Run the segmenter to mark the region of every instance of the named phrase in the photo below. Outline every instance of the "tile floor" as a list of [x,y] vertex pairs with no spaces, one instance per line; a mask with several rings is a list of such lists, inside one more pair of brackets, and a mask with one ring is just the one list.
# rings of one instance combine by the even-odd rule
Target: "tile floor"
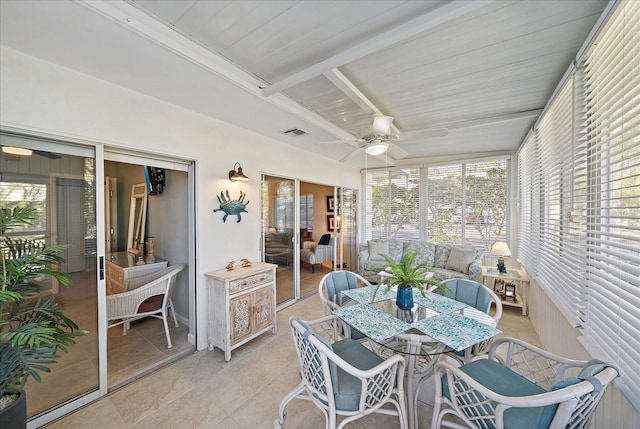
[[[292,314],[309,320],[323,316],[317,293],[277,313],[279,331],[274,335],[267,333],[234,351],[230,362],[224,363],[224,355],[220,350],[196,352],[112,393],[105,397],[47,426],[51,429],[73,428],[110,429],[181,428],[230,429],[269,429],[277,417],[280,400],[298,383],[297,360],[287,321]],[[310,401],[294,400],[288,406],[284,428],[320,429],[325,427],[323,414]],[[505,308],[499,327],[505,335],[517,337],[539,346],[539,340],[528,319],[515,308]],[[376,415],[372,415],[346,426],[353,429],[399,428],[398,418]],[[420,429],[430,428],[433,389],[427,388],[421,392],[418,412]]]

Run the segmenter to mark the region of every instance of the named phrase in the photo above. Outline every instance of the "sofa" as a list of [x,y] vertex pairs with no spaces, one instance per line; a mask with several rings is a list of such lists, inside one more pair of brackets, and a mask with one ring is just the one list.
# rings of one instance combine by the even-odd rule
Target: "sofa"
[[414,241],[406,240],[389,239],[387,240],[369,240],[367,247],[359,252],[358,263],[358,273],[372,283],[378,283],[380,279],[378,273],[387,267],[387,263],[381,255],[386,254],[398,263],[403,254],[412,251],[417,251],[416,263],[425,265],[433,269],[435,278],[441,281],[454,278],[462,278],[477,281],[482,273],[482,266],[483,250],[467,246]]

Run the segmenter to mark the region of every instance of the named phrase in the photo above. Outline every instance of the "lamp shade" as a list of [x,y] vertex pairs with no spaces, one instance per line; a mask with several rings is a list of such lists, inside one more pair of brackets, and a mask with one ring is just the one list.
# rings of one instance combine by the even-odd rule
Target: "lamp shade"
[[502,256],[511,256],[511,253],[507,243],[503,242],[498,242],[494,243],[491,249],[491,253],[495,255]]
[[387,151],[388,146],[388,142],[379,141],[378,141],[370,143],[365,149],[365,152],[370,155],[380,155]]
[[394,118],[390,116],[375,116],[373,121],[372,132],[375,134],[386,135],[390,135],[390,127],[392,122]]

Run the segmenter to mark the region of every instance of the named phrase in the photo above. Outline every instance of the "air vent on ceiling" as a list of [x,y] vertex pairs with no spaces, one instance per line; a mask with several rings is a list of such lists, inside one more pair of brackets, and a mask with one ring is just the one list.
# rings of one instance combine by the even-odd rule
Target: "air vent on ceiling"
[[284,132],[285,135],[295,136],[299,136],[308,134],[308,133],[302,130],[295,128],[296,129],[292,129],[285,131]]

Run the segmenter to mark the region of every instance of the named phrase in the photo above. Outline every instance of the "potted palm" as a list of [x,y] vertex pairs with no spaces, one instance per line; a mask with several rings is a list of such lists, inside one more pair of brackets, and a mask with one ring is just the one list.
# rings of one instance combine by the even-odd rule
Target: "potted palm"
[[27,239],[15,237],[9,232],[17,227],[31,224],[36,218],[36,209],[18,207],[13,209],[0,209],[0,246],[2,270],[0,290],[0,427],[7,428],[26,428],[26,396],[23,389],[30,377],[39,382],[41,372],[50,372],[49,366],[55,363],[60,351],[66,352],[67,347],[75,343],[75,337],[87,334],[65,315],[53,295],[45,296],[36,280],[42,276],[52,276],[62,285],[69,286],[72,278],[54,268],[65,260],[57,254],[65,245],[48,246],[40,240]]
[[[390,276],[386,285],[387,293],[392,286],[397,286],[396,305],[401,309],[409,309],[413,308],[413,293],[412,288],[417,288],[424,297],[427,286],[437,286],[439,289],[446,290],[446,286],[439,281],[426,274],[434,271],[425,265],[421,264],[414,264],[418,253],[415,251],[404,253],[397,263],[389,255],[382,255],[386,261],[388,266],[386,270]],[[375,298],[377,292],[382,284],[378,284],[372,297]]]

